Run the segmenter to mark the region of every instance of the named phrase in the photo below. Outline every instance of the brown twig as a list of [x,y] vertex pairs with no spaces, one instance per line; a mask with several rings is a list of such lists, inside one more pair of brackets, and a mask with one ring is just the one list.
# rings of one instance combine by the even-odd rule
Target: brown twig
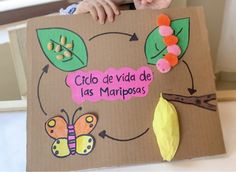
[[164,98],[169,101],[179,102],[181,103],[194,105],[208,110],[215,111],[216,111],[217,108],[216,105],[215,105],[208,103],[209,101],[216,100],[216,94],[211,94],[200,96],[187,96],[172,94],[164,93],[162,94],[163,98]]

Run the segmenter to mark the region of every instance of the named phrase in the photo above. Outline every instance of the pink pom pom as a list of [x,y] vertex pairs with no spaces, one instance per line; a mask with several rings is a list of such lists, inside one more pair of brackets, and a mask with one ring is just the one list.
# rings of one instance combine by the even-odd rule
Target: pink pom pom
[[171,66],[167,60],[165,59],[162,59],[158,60],[158,62],[156,64],[157,69],[162,73],[166,73],[170,71],[171,67]]
[[159,26],[159,32],[161,36],[166,37],[164,36],[169,36],[173,34],[173,29],[169,26]]
[[173,55],[179,56],[181,54],[181,50],[179,46],[177,45],[170,45],[172,46],[167,46],[167,49],[168,53],[175,54]]

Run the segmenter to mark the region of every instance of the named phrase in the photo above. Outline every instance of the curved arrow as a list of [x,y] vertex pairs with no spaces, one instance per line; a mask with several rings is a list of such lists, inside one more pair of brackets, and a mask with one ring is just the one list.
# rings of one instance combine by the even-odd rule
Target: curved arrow
[[115,138],[111,136],[109,136],[106,132],[106,130],[101,131],[99,134],[100,137],[104,139],[105,139],[106,136],[107,138],[117,141],[121,141],[122,142],[134,140],[142,136],[148,132],[149,130],[149,128],[147,128],[144,132],[137,136],[132,138],[126,139],[121,139]]
[[194,88],[194,81],[192,73],[189,66],[186,61],[182,60],[183,62],[186,66],[190,75],[191,79],[192,87],[190,88],[188,88],[188,90],[190,94],[191,95],[192,95],[198,91]]
[[129,41],[138,41],[138,37],[137,37],[136,33],[131,34],[127,33],[119,32],[106,32],[104,33],[98,34],[90,38],[89,41],[90,41],[96,38],[97,37],[109,34],[116,34],[125,35],[130,37]]
[[40,107],[42,111],[46,116],[47,114],[44,109],[41,102],[39,90],[40,85],[41,81],[42,78],[45,73],[49,73],[48,72],[49,65],[48,64],[42,68],[42,72],[39,78],[37,88],[37,96]]

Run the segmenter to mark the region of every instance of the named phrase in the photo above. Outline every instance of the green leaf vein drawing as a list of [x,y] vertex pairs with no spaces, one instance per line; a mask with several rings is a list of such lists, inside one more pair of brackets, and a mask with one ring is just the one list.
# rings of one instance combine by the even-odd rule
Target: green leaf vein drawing
[[[167,48],[163,41],[163,37],[159,34],[159,27],[156,27],[148,36],[146,40],[144,50],[145,48],[145,53],[148,63],[148,64],[152,64],[155,65],[159,59],[163,58],[164,55],[167,54]],[[187,49],[189,44],[190,30],[190,18],[182,18],[180,19],[172,20],[171,22],[171,26],[174,31],[174,35],[178,37],[179,41],[178,40],[178,44],[181,49],[181,53],[178,58],[181,59],[184,55]]]
[[41,29],[37,29],[37,34],[38,38],[41,48],[45,55],[52,64],[59,69],[63,71],[68,72],[74,71],[85,67],[87,66],[88,58],[88,54],[86,46],[83,40],[79,35],[74,32],[64,28],[45,28]]

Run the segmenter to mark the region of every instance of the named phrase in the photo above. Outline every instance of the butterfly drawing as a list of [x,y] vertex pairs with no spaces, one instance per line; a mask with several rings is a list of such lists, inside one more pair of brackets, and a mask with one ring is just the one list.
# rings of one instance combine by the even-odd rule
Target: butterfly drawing
[[45,128],[47,133],[50,137],[54,139],[54,143],[53,143],[51,148],[53,155],[54,155],[59,158],[63,158],[68,156],[71,155],[87,155],[92,152],[95,146],[95,138],[90,134],[92,131],[96,126],[98,119],[96,115],[89,113],[84,114],[77,118],[76,121],[74,120],[75,116],[80,109],[81,111],[81,107],[77,109],[76,110],[72,117],[71,123],[70,124],[70,119],[68,113],[63,109],[61,109],[61,113],[62,113],[67,117],[65,118],[61,115],[55,116],[49,119],[45,124]]

